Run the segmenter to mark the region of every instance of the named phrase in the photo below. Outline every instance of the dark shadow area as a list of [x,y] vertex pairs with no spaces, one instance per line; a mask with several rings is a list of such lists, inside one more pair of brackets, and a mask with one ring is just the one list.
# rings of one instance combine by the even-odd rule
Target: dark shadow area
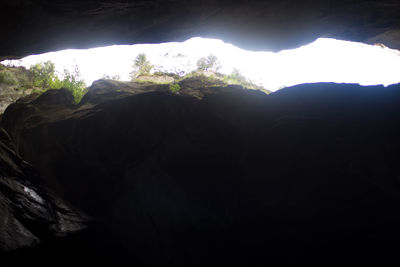
[[147,1],[119,0],[1,0],[0,5],[0,35],[2,39],[0,46],[0,57],[24,56],[65,49],[82,48],[123,44],[157,43],[186,40],[198,36],[208,38],[216,38],[248,50],[269,51],[278,51],[297,47],[309,43],[322,36],[326,37],[372,44],[382,43],[391,48],[400,48],[398,34],[400,29],[398,19],[399,2],[392,0],[371,1],[355,0],[338,0],[333,2],[328,0],[303,0],[295,2],[280,0],[257,1],[221,0],[205,0],[201,1],[191,0],[151,0]]
[[200,88],[173,94],[164,85],[144,87],[133,92],[119,92],[117,84],[91,89],[79,105],[73,105],[71,97],[66,91],[49,91],[37,99],[21,100],[7,109],[1,124],[11,136],[20,154],[39,171],[42,183],[73,206],[94,217],[87,229],[64,238],[47,238],[38,247],[6,254],[2,266],[72,266],[77,264],[119,266],[288,266],[296,265],[321,266],[394,266],[399,264],[398,254],[400,235],[400,170],[399,159],[400,85],[385,87],[327,83],[294,86],[269,95],[235,86],[220,88]]

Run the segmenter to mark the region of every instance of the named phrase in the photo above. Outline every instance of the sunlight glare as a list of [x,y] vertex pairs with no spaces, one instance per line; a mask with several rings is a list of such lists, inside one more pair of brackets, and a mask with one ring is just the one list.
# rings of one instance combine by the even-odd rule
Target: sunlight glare
[[[50,60],[56,64],[56,69],[60,73],[65,69],[73,70],[74,65],[78,66],[84,79],[88,85],[106,74],[110,76],[119,75],[122,80],[129,80],[129,74],[132,70],[133,60],[139,53],[144,53],[153,65],[164,71],[170,71],[179,67],[187,73],[195,69],[197,60],[210,54],[216,55],[222,67],[220,72],[227,75],[235,68],[254,83],[263,85],[268,90],[275,91],[286,86],[304,83],[326,82],[347,83],[358,83],[362,85],[373,85],[380,84],[387,85],[400,82],[400,60],[399,51],[387,48],[381,45],[371,45],[325,38],[321,38],[310,44],[291,50],[286,50],[276,53],[246,51],[220,40],[196,37],[181,43],[174,42],[159,44],[120,45],[82,50],[72,49],[29,56],[19,60],[10,60],[1,62],[4,64],[29,67],[36,63]],[[186,56],[185,62],[177,62],[173,57],[179,54]]]

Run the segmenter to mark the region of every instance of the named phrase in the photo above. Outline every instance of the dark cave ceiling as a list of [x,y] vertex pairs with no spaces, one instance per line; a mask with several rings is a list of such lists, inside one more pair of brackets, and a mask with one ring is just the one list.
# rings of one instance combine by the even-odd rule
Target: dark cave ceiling
[[246,49],[257,50],[279,50],[297,47],[321,37],[327,37],[369,43],[382,43],[392,48],[400,49],[400,2],[391,0],[377,1],[343,0],[342,1],[322,0],[287,1],[281,0],[248,1],[238,0],[204,0],[200,1],[190,0],[123,0],[117,1],[97,0],[0,0],[0,33],[2,41],[0,43],[0,57],[20,56],[69,48],[84,48],[116,44],[155,43],[171,41],[182,41],[195,36],[218,38]]

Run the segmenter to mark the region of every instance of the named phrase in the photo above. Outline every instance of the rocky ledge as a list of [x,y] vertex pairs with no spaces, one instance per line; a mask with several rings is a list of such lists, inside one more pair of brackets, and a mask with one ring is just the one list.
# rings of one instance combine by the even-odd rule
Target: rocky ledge
[[[102,263],[105,256],[114,265],[127,260],[129,265],[144,266],[255,266],[304,264],[318,266],[391,265],[398,261],[400,210],[399,155],[400,85],[364,87],[350,84],[313,84],[291,87],[269,94],[236,86],[188,86],[177,93],[170,92],[167,85],[99,81],[93,85],[80,104],[75,105],[69,92],[65,90],[48,91],[39,97],[21,99],[7,108],[1,124],[10,135],[19,153],[39,170],[43,183],[61,197],[102,223],[103,230],[69,241],[76,248],[90,248],[79,262]],[[14,185],[39,213],[42,209],[36,195],[45,198],[38,190],[20,182]],[[25,241],[30,244],[35,242],[34,237]]]
[[21,249],[34,247],[42,241],[54,236],[65,236],[76,232],[85,228],[85,216],[68,207],[62,200],[43,188],[38,186],[37,183],[40,179],[34,169],[16,153],[8,135],[3,129],[0,129],[0,234],[0,253],[16,251]]
[[[328,37],[345,40],[363,42],[371,44],[382,43],[391,48],[400,49],[400,26],[398,16],[400,5],[397,0],[335,0],[300,0],[296,1],[274,0],[241,1],[237,0],[198,0],[148,0],[144,1],[118,0],[1,0],[0,5],[0,35],[4,41],[0,43],[0,57],[22,56],[64,49],[81,48],[120,44],[155,43],[181,41],[197,36],[222,39],[227,42],[247,49],[276,51],[298,47],[321,37]],[[20,41],[23,36],[28,41]]]

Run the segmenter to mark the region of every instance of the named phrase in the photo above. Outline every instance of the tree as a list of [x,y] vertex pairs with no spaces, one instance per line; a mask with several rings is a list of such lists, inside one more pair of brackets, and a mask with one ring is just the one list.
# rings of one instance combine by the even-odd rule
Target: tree
[[46,62],[37,63],[37,64],[31,66],[29,70],[30,70],[34,78],[34,86],[39,87],[43,89],[48,89],[52,87],[58,78],[55,73],[55,65],[54,63],[50,61],[46,61]]
[[198,60],[196,64],[197,66],[197,70],[200,71],[205,71],[214,72],[214,73],[218,72],[221,67],[220,62],[219,64],[218,58],[214,55],[210,54],[206,57],[203,57]]
[[69,90],[70,90],[74,97],[75,103],[79,103],[82,98],[86,93],[87,92],[86,85],[84,81],[81,76],[79,68],[76,64],[72,73],[66,69],[64,69],[63,80],[62,80],[60,85],[59,85],[54,89],[65,88]]
[[238,69],[234,68],[229,76],[229,78],[233,80],[234,81],[235,81],[240,84],[248,83],[248,81],[241,73]]
[[134,70],[130,73],[132,80],[138,77],[138,76],[145,75],[149,74],[151,70],[152,70],[154,66],[148,61],[146,56],[144,53],[140,53],[134,60],[134,64],[133,66]]
[[39,87],[43,91],[50,89],[57,89],[64,88],[70,90],[74,97],[76,103],[78,103],[87,91],[85,83],[81,76],[79,68],[76,64],[72,72],[64,68],[63,79],[60,79],[56,74],[55,68],[55,64],[50,61],[38,63],[30,67],[30,70],[32,73],[34,81],[34,86]]

